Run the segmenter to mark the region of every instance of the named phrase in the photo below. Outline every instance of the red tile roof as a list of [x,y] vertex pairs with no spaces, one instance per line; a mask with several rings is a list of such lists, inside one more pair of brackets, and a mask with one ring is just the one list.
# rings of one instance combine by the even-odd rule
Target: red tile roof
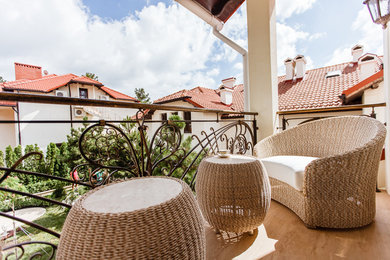
[[16,90],[38,92],[42,92],[47,93],[54,90],[66,85],[69,83],[79,83],[83,84],[94,85],[100,88],[113,98],[118,99],[125,100],[129,100],[136,101],[136,99],[132,97],[119,92],[104,86],[98,81],[96,81],[84,76],[79,76],[72,74],[59,75],[51,74],[52,75],[43,76],[42,78],[30,80],[31,79],[22,79],[1,83],[0,86],[2,89],[9,90]]
[[383,80],[383,77],[384,73],[382,68],[381,70],[371,76],[367,78],[355,85],[350,88],[347,89],[342,92],[342,99],[346,101],[350,100],[356,97],[357,96],[361,96],[365,89],[369,88],[371,85],[375,83]]
[[[362,81],[359,80],[359,73],[358,64],[349,62],[310,70],[307,71],[304,79],[289,80],[285,80],[285,76],[278,76],[279,111],[284,111],[306,109],[336,107],[344,105],[340,96],[344,95],[344,100],[352,99],[356,97],[356,93],[361,93],[366,88],[376,82],[383,80],[383,70],[381,64],[381,57],[378,57],[376,72],[375,74]],[[228,106],[220,102],[219,89],[215,90],[201,87],[197,87],[190,90],[182,90],[154,101],[154,103],[160,104],[182,100],[186,101],[192,104],[196,107],[215,109],[239,111],[244,111],[244,105],[243,84],[234,86],[232,105]],[[342,72],[340,76],[325,78],[328,72],[338,71]]]
[[344,90],[342,94],[347,95],[351,95],[356,92],[360,90],[368,85],[372,84],[372,82],[377,80],[379,79],[383,79],[383,69],[382,69],[373,75],[359,82],[359,83],[352,87],[348,89]]
[[17,105],[17,102],[9,101],[0,101],[0,106],[12,107]]
[[233,100],[231,105],[227,105],[221,102],[220,99],[219,90],[216,90],[202,87],[198,87],[188,90],[182,90],[154,101],[155,104],[162,104],[176,101],[177,100],[183,100],[192,104],[196,107],[212,109],[225,110],[237,111],[239,112],[243,111],[243,85],[235,85],[233,93]]
[[52,74],[41,78],[32,80],[24,79],[13,81],[3,83],[3,88],[7,90],[18,90],[42,92],[49,92],[58,88],[64,86],[70,82],[73,78],[79,78],[73,74],[67,74],[59,76]]
[[[359,83],[359,72],[357,63],[348,62],[340,64],[319,68],[307,71],[305,76],[303,79],[291,80],[285,80],[285,76],[278,77],[279,110],[282,111],[319,108],[336,107],[343,105],[340,96],[343,92]],[[328,72],[336,71],[341,70],[341,76],[326,78]],[[380,59],[378,59],[377,68],[378,72],[380,69]]]
[[[376,81],[383,79],[382,61],[382,57],[378,57],[377,62],[376,74],[360,82],[358,63],[348,62],[306,71],[305,77],[300,79],[292,80],[285,80],[285,76],[278,76],[279,111],[334,107],[343,106],[340,96],[344,94],[348,95],[360,91]],[[182,90],[157,100],[153,103],[161,104],[181,100],[187,101],[197,107],[215,109],[239,111],[244,111],[244,105],[243,84],[234,86],[232,105],[228,106],[220,102],[219,90],[215,90],[201,87],[197,87],[190,90]],[[341,71],[341,75],[333,77],[326,78],[327,72]]]
[[92,79],[85,76],[77,76],[71,80],[71,82],[85,84],[89,84],[98,86],[102,86],[104,85],[100,82]]
[[138,101],[138,100],[132,97],[109,88],[105,86],[103,86],[100,88],[112,97],[116,99],[129,100]]

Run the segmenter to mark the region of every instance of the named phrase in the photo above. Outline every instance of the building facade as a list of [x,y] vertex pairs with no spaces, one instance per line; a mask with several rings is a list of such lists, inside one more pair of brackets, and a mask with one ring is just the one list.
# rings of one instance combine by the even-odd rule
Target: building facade
[[[53,96],[107,100],[118,100],[134,102],[139,102],[134,98],[109,88],[105,86],[101,83],[84,76],[79,76],[72,74],[58,75],[54,74],[42,73],[42,68],[38,66],[15,63],[15,81],[0,83],[1,91],[28,94],[35,94]],[[135,114],[136,110],[132,109],[95,107],[64,105],[46,104],[22,102],[8,102],[2,101],[0,104],[0,120],[23,121],[50,120],[62,120],[67,121],[82,120],[86,118],[93,120],[103,119],[108,120],[122,120],[128,116],[130,117]],[[0,124],[0,149],[4,150],[6,146],[37,144],[43,151],[49,143],[60,143],[66,141],[66,137],[70,132],[71,127],[79,128],[82,124],[70,123],[50,123],[46,124],[28,123],[17,123],[13,124]]]

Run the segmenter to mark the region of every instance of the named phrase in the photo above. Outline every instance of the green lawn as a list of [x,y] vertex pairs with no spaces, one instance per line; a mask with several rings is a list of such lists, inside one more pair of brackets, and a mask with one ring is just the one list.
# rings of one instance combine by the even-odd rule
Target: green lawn
[[[46,213],[42,216],[33,222],[35,223],[52,230],[60,233],[68,211],[66,209],[59,206],[53,206],[46,208]],[[59,239],[49,234],[31,227],[23,226],[30,234],[33,238],[31,240],[26,234],[21,231],[17,232],[18,243],[26,241],[43,241],[52,243],[58,245]],[[43,250],[48,251],[50,256],[51,248],[52,247],[48,246],[39,244],[35,244],[31,245],[27,245],[25,248],[26,251],[22,259],[28,259],[32,255],[37,252],[41,252],[43,256],[41,257],[34,258],[34,260],[39,259],[48,259],[48,257]],[[5,243],[8,244],[13,242],[13,238],[9,238]]]

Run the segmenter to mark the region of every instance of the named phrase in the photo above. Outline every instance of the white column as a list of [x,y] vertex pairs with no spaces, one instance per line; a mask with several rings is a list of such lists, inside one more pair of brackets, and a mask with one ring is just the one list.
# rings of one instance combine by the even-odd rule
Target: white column
[[276,29],[275,6],[275,0],[247,0],[248,43],[249,83],[250,111],[259,113],[258,120],[259,131],[258,132],[258,141],[273,134],[278,122],[276,117],[277,105],[277,74],[276,51]]
[[390,194],[390,88],[389,84],[390,74],[390,66],[389,59],[390,51],[390,47],[389,45],[390,41],[389,36],[390,38],[389,28],[386,28],[383,33],[384,45],[383,50],[384,48],[384,87],[385,91],[386,111],[387,136],[385,146],[385,153],[386,161],[385,159],[386,167],[386,189],[388,194]]

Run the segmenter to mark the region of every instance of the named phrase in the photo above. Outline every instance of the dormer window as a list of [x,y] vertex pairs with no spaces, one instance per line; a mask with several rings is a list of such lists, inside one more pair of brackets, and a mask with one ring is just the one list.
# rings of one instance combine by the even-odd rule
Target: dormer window
[[84,88],[79,88],[79,98],[83,98],[88,99],[88,89]]
[[372,56],[368,56],[364,57],[361,61],[362,62],[373,60],[374,60],[374,57]]
[[341,76],[341,71],[339,70],[334,70],[336,71],[331,71],[326,74],[325,78],[331,78]]

